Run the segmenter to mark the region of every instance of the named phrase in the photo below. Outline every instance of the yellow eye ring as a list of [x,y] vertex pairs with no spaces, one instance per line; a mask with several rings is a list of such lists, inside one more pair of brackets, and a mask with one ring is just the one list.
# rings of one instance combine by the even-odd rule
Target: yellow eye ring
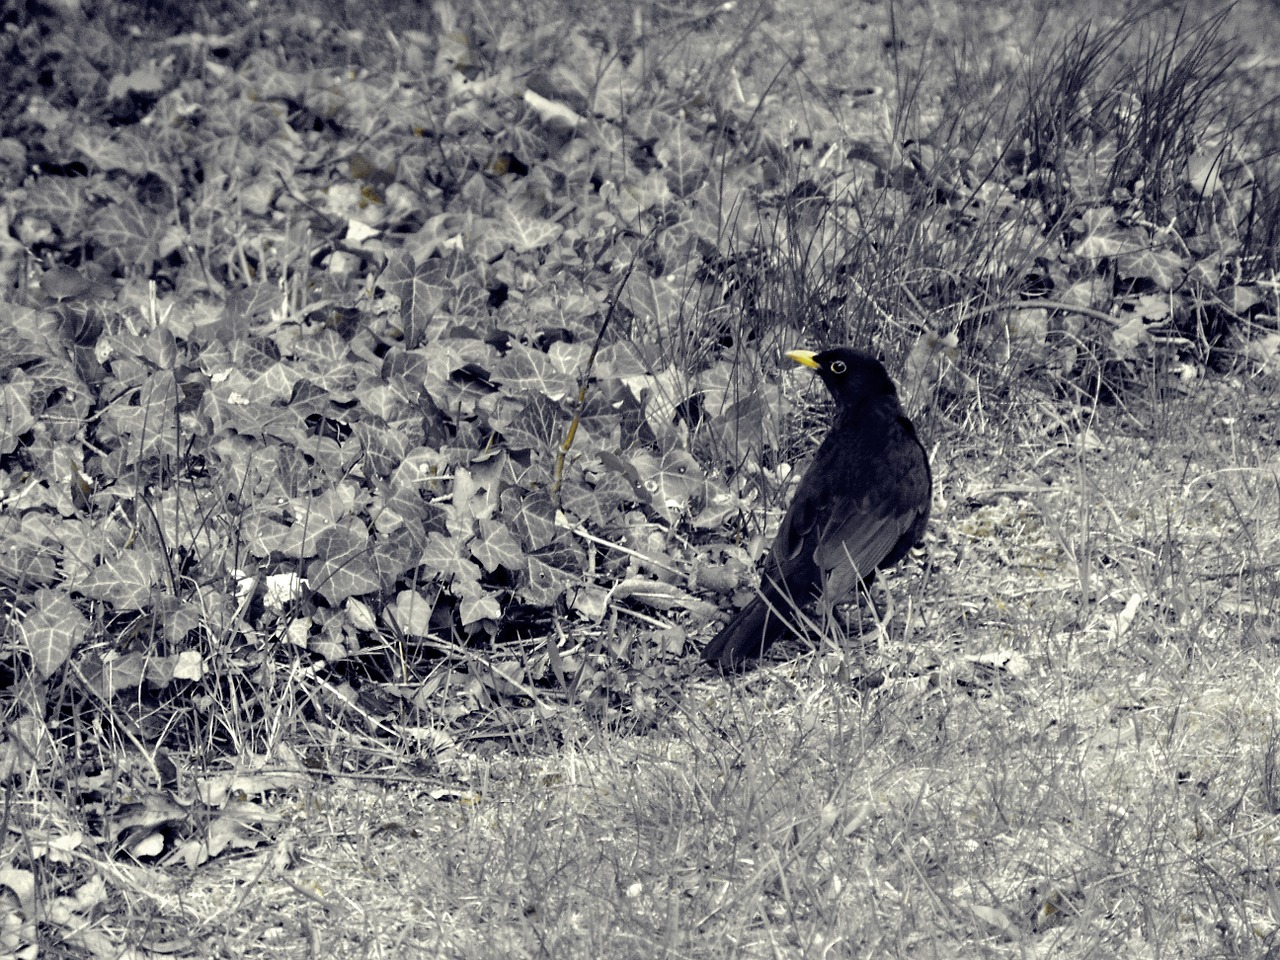
[[835,360],[830,366],[831,372],[837,375],[843,374],[846,370],[847,366],[845,362],[840,360]]

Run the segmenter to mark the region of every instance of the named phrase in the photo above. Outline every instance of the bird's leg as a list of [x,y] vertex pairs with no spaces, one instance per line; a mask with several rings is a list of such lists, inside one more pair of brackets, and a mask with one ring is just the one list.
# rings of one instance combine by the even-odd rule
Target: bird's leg
[[[856,623],[859,653],[864,664],[869,653],[878,658],[881,652],[881,645],[894,614],[893,594],[881,585],[877,588],[874,580],[859,582],[852,600],[843,605],[844,624],[847,637],[853,635],[850,624]],[[872,636],[868,637],[865,627],[864,603],[876,628]],[[876,592],[883,594],[883,603],[877,603]]]
[[887,629],[893,618],[895,610],[892,591],[880,583],[878,590],[883,596],[883,611],[878,607],[871,592],[872,584],[865,584],[859,594],[865,593],[877,626],[876,635],[876,652],[878,656],[881,651],[881,643],[887,635]]
[[849,636],[848,624],[840,604],[833,604],[824,599],[820,599],[815,610],[816,618],[815,633],[819,638],[819,645],[825,640],[830,640],[842,653],[847,648]]
[[866,661],[866,647],[859,600],[829,602],[824,599],[818,602],[815,614],[817,633],[822,640],[830,641],[842,655],[852,660],[855,669],[861,669]]

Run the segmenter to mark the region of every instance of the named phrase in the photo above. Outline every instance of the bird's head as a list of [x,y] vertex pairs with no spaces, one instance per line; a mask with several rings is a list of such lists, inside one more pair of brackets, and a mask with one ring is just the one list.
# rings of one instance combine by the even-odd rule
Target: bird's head
[[896,397],[895,385],[882,364],[872,356],[850,347],[839,347],[817,353],[805,350],[792,350],[787,353],[788,358],[816,371],[838,404],[843,407],[850,407],[870,398],[887,395]]

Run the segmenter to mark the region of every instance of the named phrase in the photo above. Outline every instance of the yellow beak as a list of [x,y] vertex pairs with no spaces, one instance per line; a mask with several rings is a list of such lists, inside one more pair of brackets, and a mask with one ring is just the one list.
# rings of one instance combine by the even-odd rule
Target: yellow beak
[[790,359],[800,364],[813,369],[820,369],[820,365],[814,359],[817,354],[811,351],[798,349],[787,352],[786,356]]

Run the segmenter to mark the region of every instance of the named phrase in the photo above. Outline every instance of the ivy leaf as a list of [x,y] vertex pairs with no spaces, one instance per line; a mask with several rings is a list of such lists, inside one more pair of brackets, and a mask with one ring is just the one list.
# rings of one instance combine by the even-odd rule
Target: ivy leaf
[[313,589],[320,593],[331,605],[336,606],[349,597],[374,593],[380,589],[381,584],[369,557],[368,534],[362,522],[353,517],[340,524],[327,528],[315,538],[317,559],[308,565],[306,576]]
[[646,491],[637,467],[630,461],[605,450],[600,450],[598,455],[602,469],[596,483],[597,489],[615,492],[621,502],[629,500],[640,503],[647,503],[651,495]]
[[[162,151],[156,148],[153,137],[138,136],[134,131],[119,128],[109,136],[90,126],[74,125],[68,139],[69,145],[82,154],[97,171],[121,171],[133,177],[140,178],[151,172],[163,175],[165,158]],[[112,82],[113,87],[120,78],[114,78]],[[139,74],[145,76],[146,67]]]
[[306,440],[305,423],[289,408],[248,401],[241,395],[215,387],[204,394],[199,413],[207,419],[213,432],[219,434],[235,432],[245,436],[260,438],[272,437],[295,446],[301,446]]
[[446,527],[450,533],[464,540],[468,539],[474,532],[477,519],[491,516],[497,508],[498,503],[492,475],[486,476],[483,464],[477,462],[475,471],[460,466],[454,469],[450,503],[444,508]]
[[531,451],[542,456],[551,456],[553,451],[559,446],[567,432],[570,420],[569,414],[554,401],[544,396],[537,395],[525,405],[509,424],[501,429],[510,449]]
[[290,524],[264,510],[256,510],[242,517],[239,534],[252,557],[266,558],[278,552],[294,557],[304,556],[302,549],[286,549],[289,542],[295,536]]
[[1126,231],[1118,226],[1115,210],[1108,206],[1099,206],[1087,209],[1080,216],[1071,222],[1071,228],[1082,235],[1071,248],[1071,252],[1080,257],[1094,260],[1116,256],[1128,245]]
[[624,486],[613,483],[611,478],[606,476],[600,487],[590,484],[579,465],[572,469],[567,481],[562,485],[560,493],[561,507],[569,514],[582,521],[599,526],[605,525],[624,496],[629,495],[632,489],[629,483]]
[[147,269],[156,260],[172,252],[164,241],[166,225],[156,214],[130,197],[125,197],[99,210],[90,218],[87,231],[93,241],[112,254],[125,269]]
[[[85,230],[88,212],[94,208],[87,201],[86,194],[89,190],[91,181],[85,178],[57,177],[40,177],[26,189],[27,196],[20,204],[21,213],[47,221],[64,237],[71,239],[79,237]],[[95,179],[93,183],[95,188],[101,188],[101,183]]]
[[660,139],[655,149],[655,155],[664,168],[668,184],[677,196],[688,197],[697,190],[707,175],[708,167],[705,148],[691,137],[688,124],[676,123],[668,134]]
[[122,690],[136,690],[144,680],[147,657],[138,651],[117,656],[108,653],[108,659],[102,659],[90,653],[84,657],[83,671],[90,686],[105,699],[109,699],[116,693]]
[[[628,279],[621,300],[622,304],[641,321],[646,329],[664,331],[673,329],[681,316],[684,308],[687,283],[670,275],[654,276],[638,271]],[[647,366],[643,372],[648,373]]]
[[694,502],[701,502],[705,496],[705,474],[698,462],[686,450],[672,449],[660,457],[649,451],[636,451],[630,455],[630,461],[642,479],[640,488],[648,497],[649,506],[658,514],[670,522],[686,512]]
[[142,544],[136,544],[112,559],[103,562],[75,587],[84,596],[109,603],[118,610],[145,610],[150,602],[152,589],[159,583],[163,564],[157,551]]
[[642,345],[630,340],[625,340],[603,346],[599,353],[596,364],[596,370],[600,377],[612,380],[623,380],[647,375],[653,364],[653,359],[645,353]]
[[128,460],[132,465],[149,455],[177,456],[177,438],[171,428],[179,392],[174,373],[162,369],[146,377],[139,386],[137,394],[127,394],[114,401],[103,414],[104,435],[114,440],[132,440],[128,447]]
[[291,346],[295,379],[305,377],[309,386],[328,395],[332,402],[345,403],[357,399],[355,388],[357,377],[356,369],[350,361],[351,357],[349,345],[335,330],[327,329],[312,337],[296,341]]
[[10,374],[8,381],[0,386],[0,454],[6,455],[11,454],[17,449],[20,435],[27,433],[37,422],[31,411],[32,382],[21,369],[14,369]]
[[535,551],[552,543],[557,538],[556,509],[549,495],[541,491],[528,491],[512,486],[503,491],[501,495],[502,516],[509,528],[517,534],[528,549]]
[[571,543],[564,541],[527,553],[526,574],[521,579],[518,595],[522,601],[544,608],[550,607],[572,586],[580,582],[583,563],[581,554]]
[[[591,107],[594,112],[615,121],[625,117],[637,99],[649,69],[640,57],[625,58],[611,54],[603,63],[597,62],[589,67],[587,75],[591,95]],[[599,51],[591,47],[585,36],[578,36],[575,42],[584,46],[583,55],[588,57],[595,56],[599,61]]]
[[420,418],[388,422],[377,418],[359,420],[352,424],[353,435],[365,457],[365,467],[374,481],[387,478],[407,457],[413,448],[422,444],[424,439]]
[[415,487],[405,484],[390,485],[378,484],[375,498],[370,510],[375,531],[386,536],[401,529],[406,529],[425,538],[424,527],[428,513],[428,505],[423,502],[420,492]]
[[[78,519],[61,519],[55,514],[25,508],[20,517],[14,510],[0,511],[0,542],[6,546],[0,553],[0,574],[10,582],[24,582],[33,587],[65,581],[76,581],[94,568],[100,547],[100,531],[91,527],[86,537],[85,524]],[[43,490],[52,493],[47,486],[34,484],[31,492]],[[23,497],[24,506],[32,499]],[[65,500],[70,508],[70,496]]]
[[491,620],[495,621],[501,619],[502,609],[496,598],[487,594],[479,594],[472,596],[464,597],[459,603],[459,620],[464,627],[485,620]]
[[285,301],[286,295],[278,286],[265,283],[258,283],[250,286],[231,290],[228,295],[225,310],[233,330],[239,329],[246,320],[262,322],[280,310]]
[[480,535],[469,544],[470,552],[481,564],[487,572],[492,573],[500,567],[513,571],[523,570],[525,566],[525,556],[520,542],[504,523],[490,519],[480,520]]
[[210,611],[225,607],[218,602],[225,598],[211,591],[204,591],[199,603],[192,602],[176,597],[167,595],[156,597],[152,609],[161,619],[164,625],[166,638],[174,645],[181,644],[193,631],[198,630]]
[[427,544],[419,563],[440,582],[454,587],[455,592],[462,594],[475,593],[466,586],[478,584],[479,570],[469,556],[462,553],[458,537],[433,532],[428,535]]
[[143,63],[127,74],[118,74],[112,77],[108,86],[107,94],[109,99],[123,99],[131,92],[158,94],[164,90],[165,82],[163,75],[154,63]]
[[1136,313],[1129,313],[1124,323],[1116,327],[1112,333],[1112,350],[1116,358],[1122,360],[1134,360],[1138,358],[1139,348],[1149,342],[1149,336],[1141,315]]
[[21,623],[20,636],[25,642],[38,675],[46,680],[62,666],[88,633],[88,621],[67,596],[49,589],[40,589],[32,596],[33,610]]
[[1169,295],[1144,294],[1133,300],[1131,305],[1135,313],[1145,321],[1161,321],[1169,317],[1171,313],[1171,301]]
[[[462,288],[480,285],[469,255],[456,251],[444,257],[430,257],[418,263],[409,252],[393,257],[380,279],[383,286],[400,299],[402,328],[405,332],[405,344],[413,349],[426,340],[429,325],[441,314]],[[434,330],[431,340],[437,338],[443,330]]]
[[411,590],[403,590],[397,594],[394,600],[384,608],[384,614],[407,636],[425,638],[430,636],[431,618],[435,605],[419,591]]
[[525,253],[551,245],[562,235],[564,229],[559,224],[545,219],[523,215],[512,205],[507,205],[493,225],[497,228],[497,237],[508,246],[520,253]]
[[1258,306],[1265,302],[1265,297],[1260,289],[1253,285],[1238,285],[1231,285],[1227,298],[1233,312],[1243,315],[1248,315]]
[[494,366],[491,372],[491,379],[503,388],[503,392],[510,395],[537,394],[558,402],[575,393],[577,389],[576,379],[560,370],[546,353],[534,350],[522,344],[513,344],[507,352]]
[[1117,261],[1118,273],[1124,278],[1147,278],[1161,290],[1171,290],[1183,273],[1184,266],[1180,257],[1174,250],[1166,248],[1150,248],[1121,255]]
[[194,650],[186,650],[176,654],[149,658],[146,664],[145,672],[146,680],[154,686],[161,687],[166,686],[176,679],[196,680],[201,678],[205,673],[203,661],[199,653]]
[[1067,152],[1067,170],[1071,181],[1083,195],[1095,194],[1103,190],[1115,167],[1117,155],[1117,146],[1114,136],[1106,139],[1092,142],[1084,149],[1072,149]]

